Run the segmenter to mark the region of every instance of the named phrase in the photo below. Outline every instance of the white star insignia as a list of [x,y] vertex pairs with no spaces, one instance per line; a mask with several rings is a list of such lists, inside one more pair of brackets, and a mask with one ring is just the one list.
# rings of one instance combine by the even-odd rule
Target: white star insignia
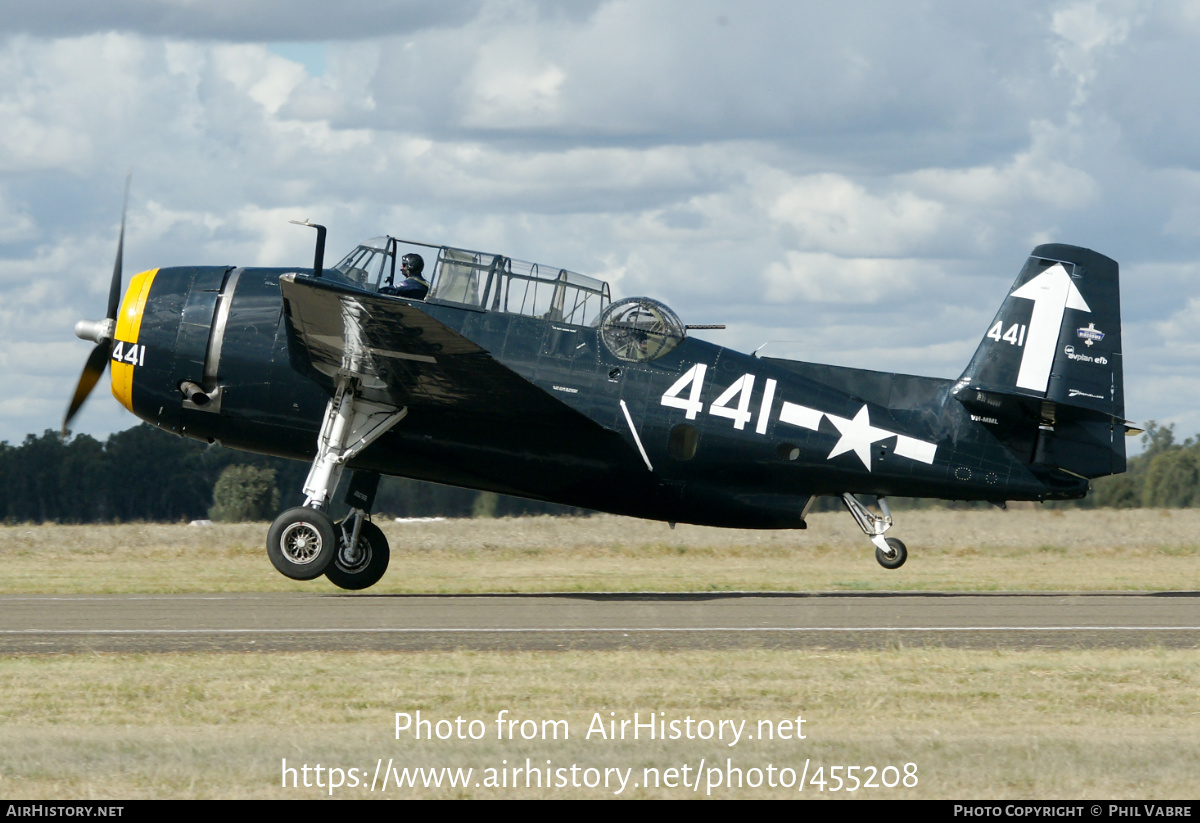
[[896,435],[892,432],[874,427],[870,424],[867,406],[864,404],[852,420],[825,413],[826,416],[842,434],[827,459],[831,459],[846,452],[852,451],[860,458],[867,470],[871,470],[870,448],[873,443]]

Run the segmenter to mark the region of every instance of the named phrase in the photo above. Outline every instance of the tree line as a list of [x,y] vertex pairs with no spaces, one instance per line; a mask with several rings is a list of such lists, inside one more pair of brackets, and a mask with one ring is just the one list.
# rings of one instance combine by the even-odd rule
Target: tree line
[[1148,421],[1142,436],[1143,452],[1129,460],[1126,473],[1097,479],[1093,483],[1092,494],[1076,504],[1088,507],[1121,508],[1186,508],[1200,505],[1200,440],[1191,436],[1180,443],[1175,442],[1175,425],[1160,426],[1154,421]]
[[[144,423],[100,441],[87,435],[64,436],[53,430],[27,437],[19,447],[0,441],[0,521],[70,523],[152,521],[168,522],[199,519],[270,519],[278,510],[303,503],[302,487],[309,467],[307,463],[240,452],[175,436]],[[1176,443],[1174,426],[1160,426],[1150,420],[1142,437],[1143,453],[1129,459],[1126,473],[1096,480],[1086,499],[1052,504],[1061,507],[1188,507],[1200,505],[1200,440],[1194,437]],[[584,513],[579,509],[413,480],[384,477],[373,509],[378,513],[404,517],[454,517]],[[816,510],[841,508],[841,501],[831,497]]]
[[[30,434],[19,447],[0,441],[0,521],[73,523],[195,520],[230,514],[229,519],[242,519],[245,509],[232,513],[215,504],[214,495],[223,473],[227,473],[223,505],[270,477],[274,487],[266,492],[267,506],[251,514],[256,519],[270,519],[281,509],[303,504],[302,489],[309,463],[251,454],[172,435],[145,423],[100,440],[84,434],[66,437],[50,429],[39,436]],[[375,512],[404,517],[454,517],[581,513],[579,509],[413,480],[384,477],[374,505]],[[344,508],[338,500],[333,509],[337,517]],[[256,472],[232,471],[240,467],[252,467]]]

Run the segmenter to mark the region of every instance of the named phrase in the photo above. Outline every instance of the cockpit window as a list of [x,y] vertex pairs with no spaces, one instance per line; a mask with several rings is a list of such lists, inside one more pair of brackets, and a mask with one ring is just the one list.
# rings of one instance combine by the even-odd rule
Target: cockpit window
[[436,300],[467,304],[486,310],[520,314],[572,325],[595,325],[610,300],[608,283],[565,270],[494,255],[443,247],[438,255],[437,268],[430,297]]
[[362,288],[374,290],[378,288],[383,280],[390,276],[394,265],[395,244],[385,237],[378,237],[366,241],[358,246],[349,254],[333,267],[341,276]]
[[430,297],[441,300],[483,307],[484,290],[497,265],[503,258],[493,255],[443,247],[439,252],[436,275]]

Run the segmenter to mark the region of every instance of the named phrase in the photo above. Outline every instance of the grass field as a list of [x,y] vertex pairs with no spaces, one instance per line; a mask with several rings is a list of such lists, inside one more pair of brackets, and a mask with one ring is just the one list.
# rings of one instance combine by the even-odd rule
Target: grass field
[[[1194,649],[987,651],[896,646],[885,651],[441,652],[0,656],[0,797],[66,799],[135,797],[328,797],[328,788],[283,788],[283,759],[289,767],[340,768],[339,797],[713,797],[1193,798],[1200,794],[1200,655]],[[868,542],[846,515],[818,515],[807,532],[727,532],[606,517],[384,524],[394,551],[391,571],[376,590],[430,592],[544,590],[1195,590],[1200,588],[1199,514],[1192,512],[919,511],[903,514],[893,533],[910,544],[910,563],[891,573],[876,566]],[[287,582],[268,565],[262,545],[266,526],[11,526],[2,529],[0,590],[11,593],[333,590],[326,582]],[[804,717],[804,740],[611,740],[584,737],[596,713],[603,721],[662,712],[662,719],[774,723]],[[377,766],[474,768],[469,785],[366,790]],[[484,739],[415,741],[406,733],[396,740],[394,713],[420,711],[429,720],[480,719]],[[567,721],[569,740],[496,740],[495,717]],[[605,768],[625,771],[629,784],[617,795],[620,773],[609,772],[610,787],[524,788],[527,758],[535,769],[567,769],[561,779],[603,779]],[[852,796],[849,768],[899,786],[860,787]],[[646,768],[690,786],[645,786]],[[805,787],[768,786],[774,781],[795,783],[807,763]],[[915,786],[903,786],[905,764],[915,764]],[[741,769],[742,786],[729,788],[728,769]],[[486,769],[510,785],[490,789]]]
[[[678,526],[607,516],[584,518],[522,518],[381,524],[393,549],[390,571],[371,592],[399,592],[839,590],[1070,591],[1200,589],[1200,510],[1063,511],[924,511],[904,512],[890,533],[909,544],[909,562],[897,572],[876,565],[872,546],[846,513],[814,514],[806,531],[747,531]],[[0,593],[39,593],[335,590],[324,580],[300,583],[283,578],[269,565],[264,548],[267,523],[196,527],[155,524],[115,526],[0,526]]]
[[[367,785],[379,759],[403,767],[470,767],[475,775],[468,787],[376,790],[374,797],[704,796],[711,774],[695,789],[639,786],[647,768],[718,767],[752,768],[809,768],[805,787],[714,787],[717,797],[830,797],[850,794],[831,791],[833,766],[915,767],[916,787],[860,788],[855,796],[943,798],[1194,798],[1200,784],[1200,660],[1194,651],[980,651],[899,648],[884,652],[471,653],[91,656],[26,657],[0,660],[3,718],[0,728],[0,791],[6,798],[328,797],[328,788],[283,788],[283,764],[359,769]],[[605,720],[662,712],[665,720],[744,720],[751,735],[761,719],[777,725],[803,716],[802,739],[773,740],[607,740],[585,737],[595,712]],[[524,766],[527,757],[536,766],[634,769],[629,788],[618,795],[613,787],[542,789],[474,787],[486,770]],[[415,741],[407,731],[395,739],[395,712],[420,712],[428,720],[481,719],[484,739]],[[495,718],[504,708],[517,720],[567,720],[568,740],[496,740]],[[368,788],[346,786],[333,793],[340,797],[372,797]],[[813,784],[822,766],[826,791]]]

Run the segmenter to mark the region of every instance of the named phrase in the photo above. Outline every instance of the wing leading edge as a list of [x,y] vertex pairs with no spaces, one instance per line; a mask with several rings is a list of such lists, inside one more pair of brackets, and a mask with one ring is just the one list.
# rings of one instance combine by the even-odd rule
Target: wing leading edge
[[532,426],[583,426],[597,433],[603,428],[593,420],[572,409],[498,361],[488,351],[409,303],[393,297],[371,294],[303,274],[288,274],[280,278],[291,365],[332,393],[340,376],[357,378],[363,399],[398,407],[422,408],[454,415],[476,415],[491,422]]

